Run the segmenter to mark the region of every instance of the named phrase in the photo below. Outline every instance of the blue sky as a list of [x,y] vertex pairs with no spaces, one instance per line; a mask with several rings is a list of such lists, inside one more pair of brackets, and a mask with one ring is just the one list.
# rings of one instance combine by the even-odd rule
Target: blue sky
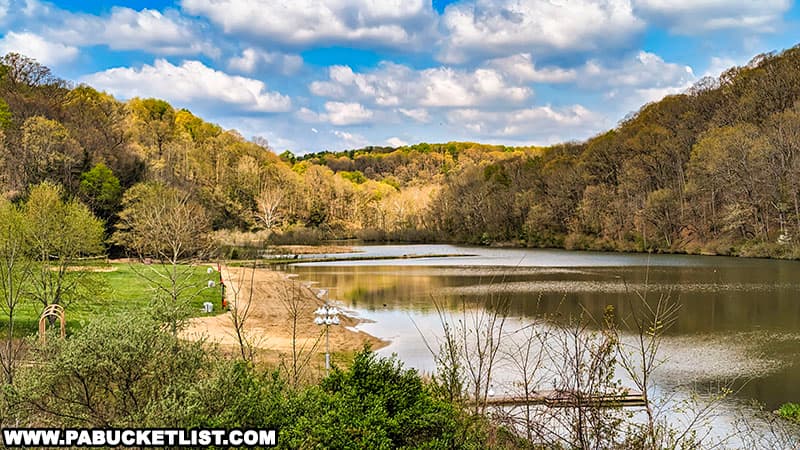
[[373,0],[275,0],[73,1],[0,0],[0,53],[16,51],[38,59],[63,78],[96,87],[120,98],[160,97],[245,136],[264,136],[277,151],[289,149],[297,153],[381,145],[461,140],[518,145],[541,145],[584,139],[610,127],[643,104],[684,90],[704,76],[715,76],[729,66],[746,64],[755,54],[788,48],[800,43],[800,9],[791,0]]

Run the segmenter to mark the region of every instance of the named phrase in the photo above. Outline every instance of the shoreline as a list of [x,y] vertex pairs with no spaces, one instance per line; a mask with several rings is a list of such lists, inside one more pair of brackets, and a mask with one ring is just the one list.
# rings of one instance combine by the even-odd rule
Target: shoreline
[[[445,258],[472,257],[479,256],[474,254],[407,254],[409,255],[391,256],[363,256],[341,257],[337,256],[314,258],[266,258],[255,261],[270,266],[281,264],[310,263],[350,261],[396,260],[418,259],[431,258]],[[252,264],[252,261],[245,261],[239,262],[237,261],[231,265],[239,265],[247,263]],[[315,253],[309,253],[311,256]]]
[[[473,243],[446,241],[427,241],[421,242],[399,241],[362,241],[355,243],[351,240],[344,240],[354,247],[361,246],[382,246],[405,245],[411,246],[422,245],[449,245],[470,248],[501,249],[530,250],[558,250],[572,252],[585,252],[609,254],[656,255],[708,256],[747,259],[762,259],[784,261],[800,261],[800,256],[795,257],[789,256],[750,254],[742,254],[741,252],[721,253],[704,250],[695,251],[679,249],[672,249],[638,250],[633,248],[617,249],[609,249],[585,247],[578,247],[568,248],[564,246],[529,246],[511,241],[500,241],[485,245]],[[446,254],[442,255],[423,255],[415,257],[438,257],[473,256],[475,255],[454,254],[456,255]],[[320,247],[335,244],[338,240],[323,241]],[[399,257],[385,257],[383,258],[363,258],[366,259],[403,259]],[[319,262],[302,260],[296,262]],[[315,247],[313,244],[305,247]],[[287,260],[280,260],[279,262],[287,262]],[[348,260],[357,258],[347,258]],[[339,260],[344,258],[334,259]]]
[[[446,258],[475,257],[480,255],[469,253],[460,253],[456,254],[446,253],[434,254],[413,254],[394,256],[341,256],[335,255],[316,258],[312,257],[300,258],[264,258],[256,260],[248,259],[230,261],[230,265],[236,267],[255,266],[259,268],[275,268],[276,266],[313,263],[357,262],[364,261],[384,261],[435,258]],[[800,258],[732,255],[705,253],[665,252],[610,251],[606,250],[576,249],[566,249],[562,247],[535,247],[513,246],[482,246],[476,245],[443,243],[437,245],[449,245],[467,248],[484,249],[523,250],[541,250],[546,251],[550,250],[573,253],[587,253],[609,255],[648,256],[646,255],[661,256],[709,257],[753,260],[766,260],[792,262],[800,262]],[[430,244],[370,244],[364,244],[365,246],[400,245],[415,246],[413,245],[432,245]],[[307,253],[307,255],[314,255],[314,253]]]
[[[186,339],[195,340],[206,339],[226,349],[240,349],[232,315],[237,308],[246,314],[243,328],[252,346],[270,359],[291,357],[293,351],[311,352],[320,357],[325,353],[324,327],[314,324],[314,311],[325,303],[307,284],[293,279],[285,273],[271,269],[222,266],[220,271],[226,287],[226,298],[230,310],[219,315],[191,318],[187,327],[181,334]],[[391,343],[354,328],[365,320],[349,315],[347,310],[341,309],[339,326],[329,326],[330,349],[333,354],[360,351],[366,343],[375,351]],[[292,322],[296,324],[293,331]]]

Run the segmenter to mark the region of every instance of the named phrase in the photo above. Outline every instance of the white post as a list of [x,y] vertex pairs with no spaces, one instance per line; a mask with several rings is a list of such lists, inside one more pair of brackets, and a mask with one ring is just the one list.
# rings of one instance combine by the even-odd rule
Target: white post
[[328,375],[330,368],[330,356],[329,335],[329,325],[325,325],[326,329],[326,346],[325,361],[326,375]]
[[[329,332],[330,325],[337,325],[340,323],[338,318],[339,310],[334,307],[329,305],[326,297],[324,307],[323,305],[314,312],[315,316],[314,322],[318,325],[325,325],[325,337],[326,341],[325,346],[325,367],[326,375],[328,375],[331,367]],[[320,290],[317,295],[319,299],[327,296],[327,290]]]

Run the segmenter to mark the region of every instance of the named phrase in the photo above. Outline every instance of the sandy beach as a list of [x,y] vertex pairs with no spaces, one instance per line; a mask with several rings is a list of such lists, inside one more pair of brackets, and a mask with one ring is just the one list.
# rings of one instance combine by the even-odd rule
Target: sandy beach
[[[192,319],[183,336],[188,339],[199,339],[204,337],[210,341],[228,349],[238,349],[238,342],[232,318],[233,310],[248,311],[244,325],[245,333],[268,361],[291,355],[293,340],[298,348],[315,348],[314,352],[322,355],[325,350],[324,327],[314,324],[314,311],[324,304],[324,300],[318,297],[317,292],[305,284],[290,278],[284,273],[271,270],[226,266],[221,266],[221,274],[226,286],[226,295],[231,311],[223,314]],[[330,346],[333,353],[359,351],[368,342],[374,350],[389,344],[369,334],[352,329],[359,323],[358,319],[342,313],[339,326],[330,326]],[[296,317],[295,335],[293,339],[292,317]]]

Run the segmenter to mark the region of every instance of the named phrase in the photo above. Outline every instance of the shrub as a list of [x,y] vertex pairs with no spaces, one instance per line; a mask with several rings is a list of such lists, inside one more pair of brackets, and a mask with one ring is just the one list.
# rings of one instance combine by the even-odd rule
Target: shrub
[[167,426],[178,426],[190,405],[186,401],[197,380],[203,378],[212,356],[199,342],[191,343],[180,341],[159,323],[142,314],[138,316],[119,316],[94,321],[67,340],[57,339],[55,335],[43,346],[35,346],[30,355],[36,363],[20,373],[15,393],[21,415],[26,413],[28,423],[66,427],[138,427],[150,425]]
[[796,403],[785,403],[779,408],[777,412],[780,416],[793,421],[800,423],[800,404]]
[[356,355],[352,365],[347,371],[336,368],[319,386],[310,388],[294,399],[288,427],[283,429],[281,437],[286,445],[293,448],[309,448],[319,446],[335,448],[441,448],[454,446],[460,437],[457,410],[450,404],[433,396],[416,371],[403,369],[402,364],[394,358],[382,359],[366,349]]

